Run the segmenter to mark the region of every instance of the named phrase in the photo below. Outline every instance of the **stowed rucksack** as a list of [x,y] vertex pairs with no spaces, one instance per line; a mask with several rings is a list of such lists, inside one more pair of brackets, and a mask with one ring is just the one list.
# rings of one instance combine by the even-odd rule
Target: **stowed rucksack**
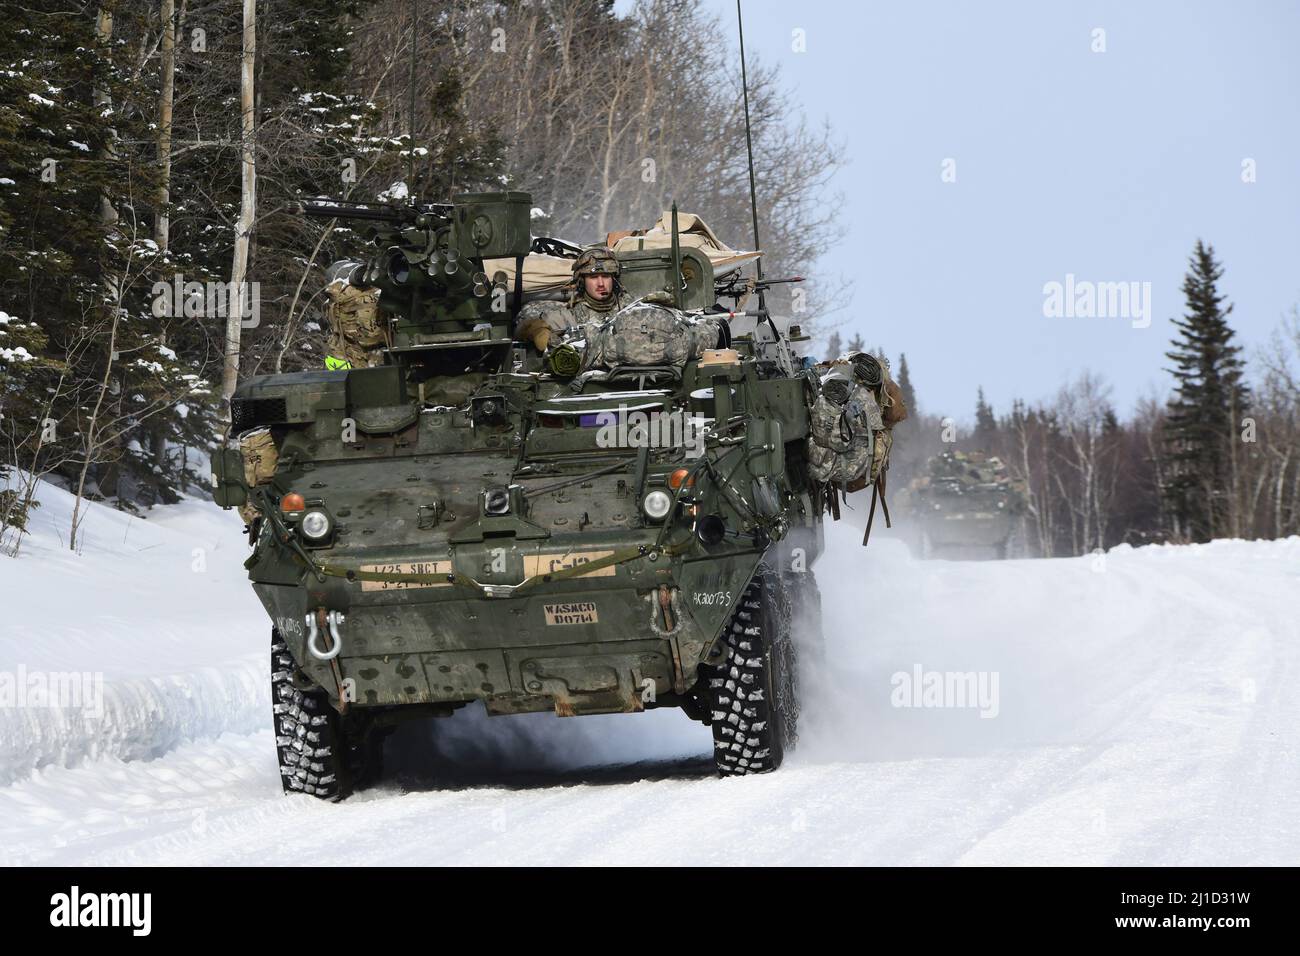
[[679,366],[692,359],[699,358],[706,349],[716,348],[719,340],[719,325],[717,320],[706,317],[694,318],[671,308],[647,302],[639,302],[625,308],[604,321],[589,333],[583,358],[583,368],[613,368],[619,366]]
[[866,476],[873,481],[886,455],[876,455],[877,436],[885,432],[880,406],[870,389],[854,380],[845,368],[833,368],[821,378],[819,391],[811,407],[808,452],[811,478],[818,481],[851,482]]
[[[245,481],[250,487],[271,483],[277,470],[278,454],[274,440],[268,428],[262,428],[242,434],[238,442],[243,460]],[[251,523],[258,513],[251,502],[247,502],[238,510],[246,524]]]
[[889,377],[888,366],[865,352],[856,352],[832,363],[822,375],[818,392],[811,406],[808,454],[812,477],[819,481],[844,482],[850,491],[874,484],[886,464],[892,444],[892,427],[907,415],[899,389]]
[[330,369],[362,368],[382,364],[380,348],[386,344],[385,333],[378,310],[379,290],[359,288],[337,279],[325,289],[331,302],[327,308],[327,320],[330,328],[328,337],[326,367]]

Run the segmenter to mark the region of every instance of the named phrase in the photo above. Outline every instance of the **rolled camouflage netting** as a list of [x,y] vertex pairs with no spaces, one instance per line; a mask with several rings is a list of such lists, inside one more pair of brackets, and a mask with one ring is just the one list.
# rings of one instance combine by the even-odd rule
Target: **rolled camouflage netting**
[[852,384],[844,378],[829,376],[822,380],[822,394],[830,401],[838,405],[843,405],[848,402],[852,389]]
[[850,357],[850,363],[853,368],[854,376],[858,382],[869,388],[875,389],[881,385],[883,378],[883,372],[880,362],[872,355],[862,352],[857,352]]
[[582,356],[574,346],[567,344],[562,344],[549,352],[546,357],[547,366],[551,373],[560,378],[571,378],[577,374],[581,366]]

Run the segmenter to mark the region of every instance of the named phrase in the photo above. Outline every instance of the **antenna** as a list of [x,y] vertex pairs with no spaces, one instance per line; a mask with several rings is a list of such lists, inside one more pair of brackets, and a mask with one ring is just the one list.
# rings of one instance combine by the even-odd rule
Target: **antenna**
[[411,32],[408,95],[408,129],[409,143],[408,176],[408,202],[415,204],[414,188],[415,184],[415,140],[414,133],[416,92],[416,38],[418,26],[418,0],[411,0]]
[[678,217],[678,208],[675,198],[671,208],[671,245],[674,273],[673,284],[674,306],[679,311],[684,310],[684,299],[682,285],[682,261],[679,234]]
[[[411,32],[408,92],[408,128],[409,146],[407,192],[407,202],[414,210],[417,202],[415,194],[415,107],[416,95],[415,91],[416,71],[416,43],[418,27],[418,0],[411,0]],[[411,293],[409,319],[417,322],[420,314],[420,292],[414,288]]]
[[[742,88],[744,107],[749,182],[755,251],[761,250],[759,234],[755,179],[747,80],[743,33],[743,19],[741,9],[741,0],[736,1],[742,76]],[[764,290],[761,285],[763,274],[762,259],[760,255],[755,261],[756,272],[760,285],[758,291],[760,310],[765,310]]]
[[[745,116],[745,125],[751,205],[753,224],[755,251],[761,251],[759,236],[754,167],[745,57],[743,35],[743,19],[741,11],[741,0],[737,0],[737,15],[742,73],[742,87]],[[776,341],[780,342],[782,338],[781,334],[774,320],[766,308],[763,275],[762,259],[761,255],[755,259],[755,263],[760,316],[765,318]]]

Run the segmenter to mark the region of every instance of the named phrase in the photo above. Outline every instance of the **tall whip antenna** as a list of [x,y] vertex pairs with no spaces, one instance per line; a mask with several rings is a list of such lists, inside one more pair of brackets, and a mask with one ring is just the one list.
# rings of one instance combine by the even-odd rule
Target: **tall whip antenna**
[[[761,249],[759,233],[754,164],[752,142],[743,33],[743,19],[741,9],[741,0],[736,3],[742,73],[742,88],[745,117],[745,125],[752,218],[753,222],[754,246],[756,251]],[[763,276],[762,257],[755,259],[757,279],[761,282]],[[765,309],[764,292],[760,285],[758,292],[760,310]]]
[[408,202],[415,203],[415,140],[414,136],[416,89],[416,38],[418,26],[418,0],[411,0],[411,32],[408,95],[408,129],[409,141],[408,180]]

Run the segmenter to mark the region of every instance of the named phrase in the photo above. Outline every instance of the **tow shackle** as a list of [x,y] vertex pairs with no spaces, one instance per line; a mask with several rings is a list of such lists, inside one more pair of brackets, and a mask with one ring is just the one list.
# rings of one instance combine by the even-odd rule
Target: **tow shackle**
[[[322,661],[330,661],[338,656],[342,648],[342,638],[339,631],[340,626],[345,622],[345,616],[341,611],[335,610],[326,611],[322,608],[315,612],[308,612],[305,617],[308,634],[307,647],[312,656]],[[326,650],[320,646],[322,634],[321,623],[327,628],[331,642],[330,648]],[[325,619],[318,625],[318,616]]]

